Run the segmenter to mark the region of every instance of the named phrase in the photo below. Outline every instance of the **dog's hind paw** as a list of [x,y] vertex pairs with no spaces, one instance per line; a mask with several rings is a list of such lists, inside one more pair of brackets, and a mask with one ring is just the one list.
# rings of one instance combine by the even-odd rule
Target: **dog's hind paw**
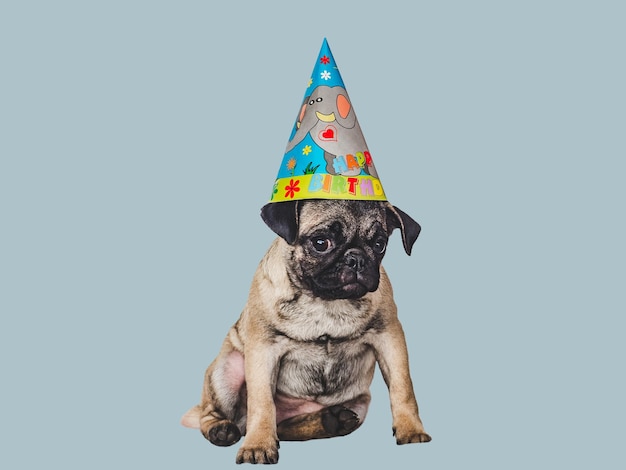
[[210,428],[205,436],[212,444],[223,447],[232,445],[239,441],[241,437],[240,429],[229,421],[223,421]]
[[343,436],[348,434],[355,430],[360,424],[358,415],[351,410],[341,405],[335,405],[323,409],[321,418],[324,429],[332,436]]

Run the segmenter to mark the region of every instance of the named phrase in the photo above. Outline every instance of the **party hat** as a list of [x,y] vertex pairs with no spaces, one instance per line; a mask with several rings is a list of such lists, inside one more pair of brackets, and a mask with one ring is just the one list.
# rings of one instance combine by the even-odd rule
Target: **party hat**
[[325,38],[310,79],[275,182],[270,202],[277,202],[302,199],[322,199],[387,200],[384,192],[340,73]]

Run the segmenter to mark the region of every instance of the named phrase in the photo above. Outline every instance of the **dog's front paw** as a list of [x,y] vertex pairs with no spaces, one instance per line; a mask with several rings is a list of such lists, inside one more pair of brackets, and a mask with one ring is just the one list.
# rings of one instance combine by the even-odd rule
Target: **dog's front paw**
[[258,443],[248,444],[245,440],[243,445],[239,449],[236,460],[237,464],[245,463],[258,464],[277,464],[279,456],[278,451],[279,445],[278,440],[274,439]]
[[425,431],[413,430],[399,431],[397,428],[393,428],[393,433],[396,438],[396,443],[399,445],[411,443],[425,443],[431,441],[431,436],[424,432]]
[[399,445],[411,443],[423,443],[430,442],[431,438],[424,430],[421,420],[417,414],[409,413],[402,413],[398,412],[394,417],[393,424],[393,435],[395,436],[397,444]]

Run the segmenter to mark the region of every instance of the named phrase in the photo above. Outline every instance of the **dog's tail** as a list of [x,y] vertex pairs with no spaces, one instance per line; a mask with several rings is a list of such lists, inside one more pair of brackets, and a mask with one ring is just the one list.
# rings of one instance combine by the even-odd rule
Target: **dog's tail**
[[187,411],[184,415],[181,420],[181,425],[188,428],[199,429],[200,427],[200,423],[201,409],[198,404]]

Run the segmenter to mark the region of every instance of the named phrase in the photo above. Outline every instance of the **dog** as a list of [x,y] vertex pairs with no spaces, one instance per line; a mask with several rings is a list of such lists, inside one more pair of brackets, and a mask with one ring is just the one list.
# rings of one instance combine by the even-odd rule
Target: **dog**
[[432,439],[425,431],[420,418],[409,371],[409,362],[404,333],[398,318],[390,282],[381,264],[391,232],[400,228],[404,249],[409,256],[422,227],[410,217],[386,201],[302,200],[266,204],[261,211],[262,220],[278,235],[260,263],[253,279],[248,300],[239,319],[229,331],[218,355],[207,370],[200,404],[190,409],[181,420],[184,426],[196,428],[215,446],[230,446],[246,435],[236,457],[236,463],[277,463],[279,441],[299,441],[348,435],[363,423],[370,401],[369,389],[377,362],[389,390],[394,433],[397,444],[428,442]]

